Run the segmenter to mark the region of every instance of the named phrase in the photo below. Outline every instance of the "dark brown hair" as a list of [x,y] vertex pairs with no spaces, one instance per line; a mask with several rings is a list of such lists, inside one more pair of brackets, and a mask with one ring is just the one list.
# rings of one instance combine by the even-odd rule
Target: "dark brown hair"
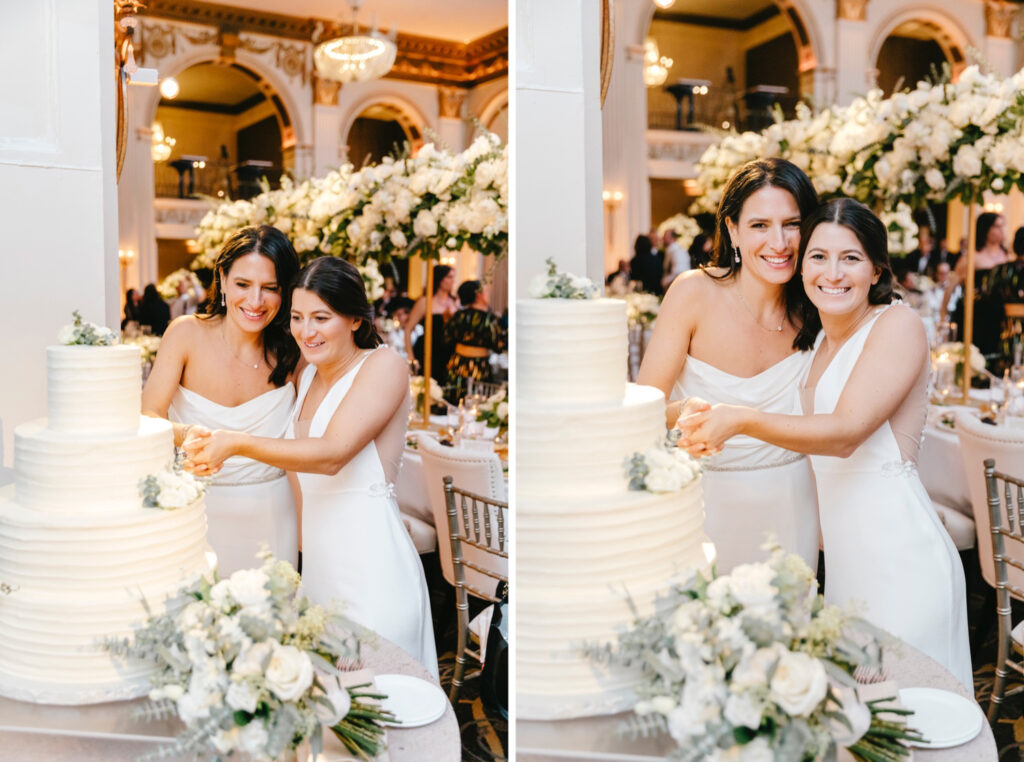
[[309,290],[322,300],[336,314],[360,319],[360,324],[354,334],[355,346],[366,349],[377,347],[383,343],[374,325],[374,311],[367,297],[362,277],[356,267],[347,261],[333,257],[325,256],[314,260],[301,270],[293,283],[292,291],[298,288]]

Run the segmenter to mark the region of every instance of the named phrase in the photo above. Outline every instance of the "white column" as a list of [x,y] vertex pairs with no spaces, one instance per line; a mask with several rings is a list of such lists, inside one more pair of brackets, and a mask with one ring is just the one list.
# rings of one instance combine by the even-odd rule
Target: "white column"
[[521,0],[516,3],[516,22],[513,28],[516,49],[515,168],[516,195],[512,234],[516,259],[516,284],[519,297],[525,296],[531,279],[545,270],[545,259],[552,256],[562,269],[603,282],[602,171],[601,119],[599,97],[600,14],[598,0]]
[[128,104],[129,119],[125,159],[118,185],[118,249],[130,249],[136,254],[126,274],[128,279],[125,288],[131,287],[138,288],[157,281],[158,271],[158,261],[154,212],[155,191],[154,170],[151,151],[152,142],[151,125],[144,123],[143,114],[145,108],[137,86],[130,86]]
[[4,217],[4,277],[0,279],[0,352],[5,359],[0,379],[0,418],[4,434],[3,461],[11,463],[14,426],[45,414],[45,346],[55,342],[58,329],[69,321],[75,308],[93,322],[115,325],[119,319],[115,165],[113,5],[107,0],[54,0],[44,3],[17,3],[5,8],[4,24],[0,25],[0,44],[9,60],[23,63],[0,79],[0,204]]
[[865,93],[874,82],[875,61],[868,59],[868,31],[866,21],[837,18],[835,24],[835,94],[836,102],[841,105],[849,104],[856,96]]
[[455,118],[439,117],[438,120],[437,132],[443,144],[449,148],[456,154],[468,147],[466,137],[466,123],[460,118]]
[[341,109],[336,105],[329,105],[313,104],[313,114],[314,151],[312,175],[316,177],[322,177],[330,171],[336,169],[348,159],[342,152],[340,131],[341,125]]

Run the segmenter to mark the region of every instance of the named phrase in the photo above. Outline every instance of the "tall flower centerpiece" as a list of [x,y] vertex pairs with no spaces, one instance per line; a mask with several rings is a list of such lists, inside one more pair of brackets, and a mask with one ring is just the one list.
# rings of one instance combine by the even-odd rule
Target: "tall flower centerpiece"
[[[813,573],[798,555],[788,555],[775,546],[767,563],[739,565],[728,575],[705,578],[698,573],[688,584],[673,589],[651,617],[637,619],[616,644],[590,649],[594,658],[639,669],[646,677],[626,730],[638,733],[667,732],[677,745],[669,757],[678,760],[783,760],[801,762],[822,761],[834,746],[845,746],[858,761],[869,762],[900,760],[910,754],[904,743],[921,739],[919,734],[905,726],[906,711],[885,704],[892,700],[861,702],[852,675],[856,667],[879,668],[882,654],[872,628],[834,606],[824,605]],[[636,471],[649,455],[633,459]]]
[[322,729],[329,728],[350,752],[361,759],[373,759],[383,748],[383,729],[379,722],[390,717],[376,702],[381,697],[365,685],[342,687],[338,661],[358,655],[359,641],[341,617],[310,602],[298,593],[299,575],[290,565],[265,553],[262,568],[236,571],[226,580],[201,578],[181,590],[166,614],[151,618],[132,638],[108,643],[108,648],[117,654],[154,663],[150,704],[139,713],[149,719],[176,715],[186,727],[171,747],[159,749],[143,757],[152,760],[199,754],[222,755],[247,754],[247,759],[270,762],[308,741],[314,757],[322,751]]

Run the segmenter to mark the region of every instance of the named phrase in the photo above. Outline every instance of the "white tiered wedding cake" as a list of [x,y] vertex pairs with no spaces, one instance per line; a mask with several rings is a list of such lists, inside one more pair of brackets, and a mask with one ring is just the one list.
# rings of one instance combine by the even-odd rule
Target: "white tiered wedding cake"
[[139,485],[147,476],[165,472],[174,458],[172,426],[166,421],[141,416],[141,360],[138,346],[50,346],[46,348],[48,419],[18,426],[14,433],[15,484],[0,496],[0,582],[13,591],[0,597],[0,695],[39,703],[82,704],[131,698],[148,692],[148,666],[122,663],[102,648],[103,639],[124,637],[146,619],[144,599],[155,614],[164,611],[165,599],[195,574],[207,571],[205,507],[201,497],[175,510],[144,507]]
[[616,712],[632,707],[636,675],[598,665],[582,653],[582,646],[612,642],[618,628],[632,620],[627,594],[641,613],[651,613],[656,595],[665,592],[672,581],[706,565],[703,549],[703,504],[699,477],[673,492],[630,491],[625,462],[636,453],[646,451],[665,441],[665,399],[659,389],[626,383],[627,330],[625,301],[614,300],[529,299],[517,303],[516,509],[517,713],[522,719],[555,719]]

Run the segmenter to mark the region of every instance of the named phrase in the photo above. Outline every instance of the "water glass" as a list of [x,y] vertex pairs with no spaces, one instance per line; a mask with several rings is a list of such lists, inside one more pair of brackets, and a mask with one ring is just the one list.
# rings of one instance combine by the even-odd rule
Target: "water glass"
[[955,359],[944,353],[934,359],[933,364],[934,373],[933,376],[933,388],[935,396],[942,402],[945,402],[952,393],[955,385]]

